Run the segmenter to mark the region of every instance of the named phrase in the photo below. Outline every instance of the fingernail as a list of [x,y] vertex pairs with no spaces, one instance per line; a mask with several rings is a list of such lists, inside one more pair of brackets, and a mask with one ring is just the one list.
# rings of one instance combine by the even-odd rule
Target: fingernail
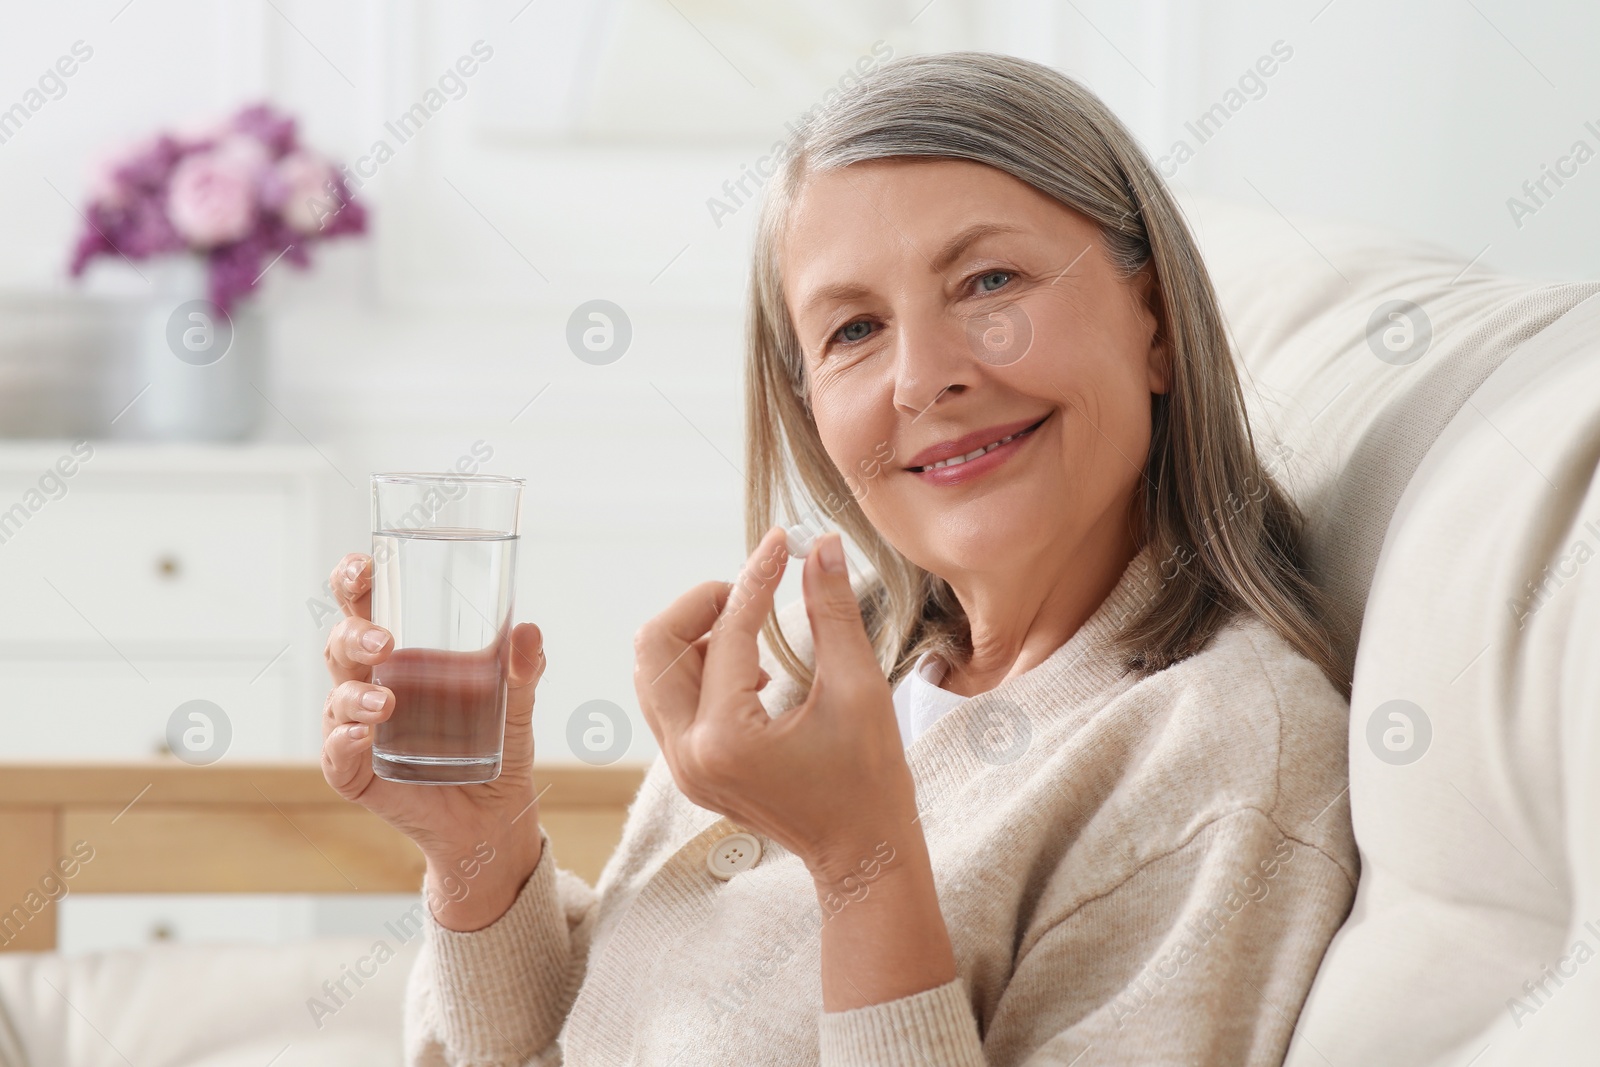
[[836,535],[821,537],[817,542],[813,550],[817,554],[820,563],[824,570],[836,573],[845,571],[845,561],[840,538]]
[[377,690],[370,690],[363,694],[360,699],[360,703],[363,708],[373,711],[378,711],[382,709],[385,699],[383,693]]
[[371,728],[366,724],[356,724],[348,727],[348,736],[354,740],[360,740],[366,738]]
[[382,631],[373,629],[366,632],[361,639],[361,643],[364,648],[371,652],[379,651],[384,645],[386,638]]
[[364,561],[357,560],[348,565],[345,574],[347,580],[353,582],[359,578],[364,568]]

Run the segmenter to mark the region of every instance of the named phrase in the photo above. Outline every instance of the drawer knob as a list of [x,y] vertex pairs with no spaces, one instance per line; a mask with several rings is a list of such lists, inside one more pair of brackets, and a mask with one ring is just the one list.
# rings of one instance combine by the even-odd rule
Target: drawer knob
[[178,577],[181,569],[179,560],[171,554],[162,556],[157,560],[156,567],[157,572],[162,579],[172,580]]

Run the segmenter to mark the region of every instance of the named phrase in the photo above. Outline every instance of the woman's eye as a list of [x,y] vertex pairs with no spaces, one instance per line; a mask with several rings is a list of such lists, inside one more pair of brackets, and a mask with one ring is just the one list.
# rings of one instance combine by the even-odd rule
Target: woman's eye
[[1012,276],[1012,272],[1000,270],[994,270],[978,276],[976,280],[979,292],[993,292],[1008,282]]
[[851,343],[864,339],[871,333],[871,324],[864,320],[856,320],[840,328],[834,335],[835,339]]

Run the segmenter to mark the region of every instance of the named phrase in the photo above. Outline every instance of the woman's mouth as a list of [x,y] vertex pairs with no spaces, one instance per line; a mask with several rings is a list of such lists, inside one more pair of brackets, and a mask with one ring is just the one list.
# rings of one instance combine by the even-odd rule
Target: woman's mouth
[[931,484],[950,485],[969,481],[997,468],[1018,451],[1029,436],[1047,421],[1047,415],[1030,424],[954,455],[950,455],[929,463],[904,468]]

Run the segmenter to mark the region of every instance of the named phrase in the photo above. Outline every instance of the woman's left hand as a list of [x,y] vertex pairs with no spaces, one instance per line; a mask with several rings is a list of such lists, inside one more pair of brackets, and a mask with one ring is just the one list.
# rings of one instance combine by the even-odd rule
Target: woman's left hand
[[680,790],[691,801],[767,836],[801,858],[818,881],[837,882],[868,869],[883,841],[897,849],[913,834],[920,838],[914,785],[908,768],[888,685],[867,636],[837,533],[819,537],[804,564],[803,591],[812,633],[816,680],[802,704],[770,717],[757,695],[768,679],[759,664],[757,638],[788,560],[784,530],[774,527],[751,554],[735,584],[707,581],[686,593],[636,634],[635,686],[640,705]]

